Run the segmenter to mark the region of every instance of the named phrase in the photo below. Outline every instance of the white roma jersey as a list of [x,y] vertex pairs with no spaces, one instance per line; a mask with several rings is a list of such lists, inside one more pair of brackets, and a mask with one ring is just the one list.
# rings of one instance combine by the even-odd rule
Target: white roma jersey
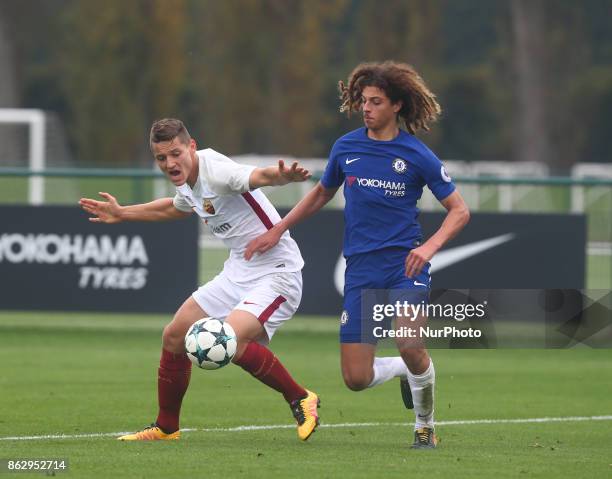
[[224,271],[231,280],[239,282],[248,281],[271,273],[299,271],[305,265],[298,247],[287,230],[275,247],[263,254],[256,254],[250,261],[246,261],[243,255],[249,242],[268,230],[281,219],[273,205],[260,190],[249,191],[249,176],[256,167],[239,164],[212,149],[196,151],[199,159],[199,175],[193,189],[186,183],[176,188],[177,192],[174,198],[174,205],[178,210],[197,213],[209,227],[214,235],[222,240],[226,246],[230,248],[230,255],[224,266]]

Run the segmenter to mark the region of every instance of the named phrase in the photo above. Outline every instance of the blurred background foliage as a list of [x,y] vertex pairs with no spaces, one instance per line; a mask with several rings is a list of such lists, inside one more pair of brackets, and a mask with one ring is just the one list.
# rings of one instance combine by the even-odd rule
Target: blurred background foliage
[[336,81],[345,79],[358,62],[392,59],[413,64],[437,94],[444,111],[442,120],[423,138],[441,158],[461,160],[544,161],[554,173],[563,173],[576,162],[612,162],[608,128],[612,123],[612,1],[599,0],[237,0],[2,0],[0,11],[0,107],[40,108],[57,113],[64,123],[70,148],[78,165],[148,166],[151,162],[147,142],[148,128],[153,120],[172,115],[184,119],[201,147],[210,146],[227,154],[251,153],[325,158],[335,138],[360,124],[358,117],[349,121],[338,112]]

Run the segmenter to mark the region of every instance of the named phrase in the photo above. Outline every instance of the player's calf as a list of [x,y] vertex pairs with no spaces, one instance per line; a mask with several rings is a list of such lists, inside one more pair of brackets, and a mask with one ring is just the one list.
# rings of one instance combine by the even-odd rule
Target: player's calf
[[297,383],[276,356],[266,347],[254,342],[249,342],[244,349],[241,356],[233,362],[242,368],[264,384],[281,393],[290,406],[298,425],[298,437],[302,440],[307,440],[319,424],[319,419],[317,411],[319,400],[317,395],[305,389]]

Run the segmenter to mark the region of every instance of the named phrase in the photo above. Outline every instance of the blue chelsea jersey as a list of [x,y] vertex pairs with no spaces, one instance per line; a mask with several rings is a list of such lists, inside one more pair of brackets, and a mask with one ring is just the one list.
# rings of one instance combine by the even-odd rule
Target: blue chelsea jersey
[[402,130],[395,139],[388,141],[371,140],[367,135],[367,129],[363,127],[347,134],[337,140],[332,149],[321,183],[325,188],[337,188],[344,182],[345,210],[344,256],[349,256],[390,247],[415,248],[422,240],[421,229],[417,220],[419,211],[416,205],[426,184],[439,201],[449,196],[455,188],[441,161],[416,137]]

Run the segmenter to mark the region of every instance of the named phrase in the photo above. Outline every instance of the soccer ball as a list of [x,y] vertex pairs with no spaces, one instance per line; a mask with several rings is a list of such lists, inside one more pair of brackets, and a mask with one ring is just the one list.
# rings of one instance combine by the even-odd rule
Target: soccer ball
[[233,329],[229,324],[217,319],[209,318],[204,318],[195,322],[188,331],[185,337],[185,345],[188,357],[193,364],[203,369],[212,370],[220,368],[228,364],[231,360],[236,352],[237,342],[236,335]]

